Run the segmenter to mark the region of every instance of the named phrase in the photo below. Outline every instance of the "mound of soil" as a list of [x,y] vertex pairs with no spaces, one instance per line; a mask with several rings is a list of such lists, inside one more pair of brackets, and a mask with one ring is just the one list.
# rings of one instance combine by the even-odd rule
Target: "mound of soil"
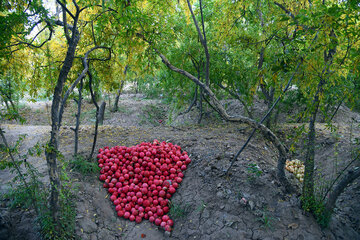
[[[150,141],[156,138],[162,141],[169,141],[180,146],[191,155],[192,162],[186,172],[184,180],[179,189],[172,199],[172,208],[171,215],[175,222],[174,230],[169,239],[335,239],[339,238],[348,239],[358,239],[360,235],[358,220],[359,207],[356,200],[359,196],[359,180],[355,183],[339,201],[340,205],[335,214],[330,228],[325,230],[320,228],[312,216],[306,214],[299,208],[299,195],[287,195],[276,178],[276,162],[277,156],[274,148],[260,136],[255,138],[236,163],[229,177],[224,177],[223,173],[238,148],[241,142],[245,141],[250,129],[246,129],[244,125],[231,124],[202,127],[185,127],[181,128],[165,127],[144,128],[104,126],[100,127],[98,147],[120,145],[130,146],[145,141]],[[77,234],[83,239],[140,239],[143,235],[147,239],[168,239],[160,229],[146,221],[139,224],[117,217],[113,206],[106,191],[98,179],[98,175],[86,176],[74,172],[70,175],[78,187],[77,194]],[[68,127],[61,131],[61,150],[67,158],[71,157],[73,145],[73,133]],[[89,152],[91,145],[91,134],[93,130],[91,126],[81,126],[80,145],[84,153]],[[22,133],[27,126],[12,127],[15,132]],[[333,137],[324,131],[320,131],[320,136],[326,139]],[[44,160],[31,159],[35,164],[46,165]],[[16,226],[30,225],[26,221]],[[295,184],[297,180],[289,176]],[[254,165],[258,171],[252,170]],[[344,202],[347,206],[341,207]]]
[[[192,161],[185,174],[183,182],[171,200],[172,206],[170,214],[175,223],[171,236],[165,235],[163,231],[147,221],[137,224],[116,216],[115,207],[108,198],[109,196],[98,179],[98,174],[85,176],[73,171],[69,173],[76,188],[76,206],[77,216],[76,235],[82,239],[249,239],[360,239],[360,206],[357,201],[360,197],[360,178],[355,182],[340,196],[329,229],[321,229],[312,216],[304,212],[300,206],[300,184],[291,173],[287,173],[289,179],[298,189],[298,193],[290,195],[286,193],[276,177],[277,154],[275,148],[260,135],[256,135],[235,164],[229,176],[223,174],[234,155],[247,138],[251,131],[247,126],[239,124],[226,124],[215,117],[211,118],[205,117],[205,125],[193,125],[197,120],[196,109],[184,116],[173,127],[165,125],[166,117],[166,107],[158,100],[145,100],[139,95],[132,96],[124,95],[119,105],[119,111],[115,113],[107,112],[105,118],[105,125],[100,126],[97,147],[121,145],[132,146],[144,141],[151,141],[156,138],[161,141],[169,141],[180,146],[189,153]],[[352,159],[353,139],[360,136],[360,129],[352,123],[339,123],[337,132],[332,132],[323,124],[317,124],[317,138],[316,169],[318,170],[317,181],[319,187],[336,176],[334,175]],[[24,151],[39,141],[45,142],[49,135],[48,114],[46,108],[28,109],[24,112],[28,120],[27,125],[4,125],[7,137],[11,143],[15,142],[20,134],[27,134],[20,150]],[[33,213],[19,209],[9,210],[3,200],[0,215],[0,232],[10,239],[39,239],[35,225]],[[69,104],[65,113],[63,126],[60,135],[60,150],[68,161],[73,153],[74,135],[69,126],[75,123],[74,112],[75,106]],[[84,115],[80,129],[80,141],[79,146],[83,155],[87,155],[90,151],[92,141],[94,110],[92,105],[85,102],[83,110]],[[296,151],[292,154],[292,158],[304,159],[304,142],[295,143],[286,136],[295,136],[300,124],[284,124],[276,131],[290,147],[294,143]],[[8,191],[13,174],[6,170],[1,170],[0,181],[0,192]],[[42,173],[47,175],[46,161],[44,157],[27,159]],[[228,103],[228,111],[241,112],[241,108],[234,103]],[[347,112],[339,122],[351,118],[357,119],[359,115]],[[48,184],[46,176],[43,181]]]

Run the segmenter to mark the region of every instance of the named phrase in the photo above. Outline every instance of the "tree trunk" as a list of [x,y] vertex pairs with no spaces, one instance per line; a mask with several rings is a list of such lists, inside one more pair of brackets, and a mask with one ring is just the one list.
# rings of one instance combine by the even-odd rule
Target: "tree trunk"
[[[329,49],[328,52],[324,50],[324,59],[325,65],[320,76],[320,79],[312,104],[313,109],[310,118],[308,138],[307,147],[306,145],[305,167],[302,198],[302,204],[306,210],[308,209],[312,211],[312,207],[315,200],[314,191],[314,177],[315,145],[315,138],[316,133],[315,126],[316,118],[320,103],[320,96],[323,92],[323,87],[326,83],[326,76],[329,72],[330,67],[333,61],[333,57],[336,52],[336,43],[333,48]],[[333,30],[328,34],[332,37],[337,38]]]
[[342,104],[346,97],[346,94],[339,103],[335,110],[330,119],[330,123],[331,122],[337,113]]
[[179,114],[179,116],[185,114],[189,113],[192,108],[197,102],[198,91],[198,87],[196,84],[195,89],[194,96],[192,101],[188,108],[188,109],[183,112]]
[[5,104],[8,112],[11,112],[11,110],[7,101],[3,96],[3,101]]
[[325,210],[327,214],[331,214],[335,206],[337,198],[340,196],[347,186],[353,182],[353,181],[359,177],[360,177],[360,167],[358,167],[356,168],[347,172],[347,173],[336,186],[331,193],[330,193],[325,205]]
[[187,0],[188,7],[192,16],[194,23],[195,26],[197,30],[200,41],[203,46],[206,58],[205,75],[205,84],[208,88],[210,84],[209,75],[209,71],[210,57],[207,45],[207,41],[206,37],[205,26],[204,22],[203,13],[202,1],[200,0],[200,6],[201,20],[202,28],[203,32],[201,32],[199,25],[197,21],[194,13],[192,9],[191,4],[189,0]]
[[309,204],[316,199],[314,199],[314,167],[315,151],[315,147],[316,141],[315,143],[316,133],[315,126],[316,118],[318,110],[320,103],[319,97],[322,92],[322,88],[325,82],[322,78],[318,85],[312,104],[314,109],[311,114],[309,125],[309,132],[307,138],[308,140],[306,144],[305,169],[302,198],[303,205]]
[[103,125],[105,111],[106,103],[107,102],[103,101],[99,108],[99,110],[97,116],[99,123],[99,125]]
[[76,125],[74,131],[75,137],[74,142],[74,155],[75,157],[78,153],[78,142],[79,136],[78,138],[79,132],[80,120],[81,112],[82,96],[83,82],[83,78],[80,83],[80,86],[78,90],[79,92],[79,98],[78,100],[74,99],[77,104],[78,107],[76,117]]
[[93,81],[92,75],[90,71],[88,71],[89,81],[89,87],[92,101],[96,108],[95,128],[94,133],[94,137],[92,147],[92,149],[88,158],[90,160],[91,160],[95,150],[97,139],[98,130],[99,120],[98,116],[100,107],[99,106],[96,100],[96,97],[93,90],[92,85],[92,79]]
[[[267,110],[269,111],[273,104],[274,93],[274,89],[272,86],[268,91],[266,85],[263,78],[264,77],[263,74],[261,74],[259,75],[260,83],[260,87],[263,94],[265,98],[265,102],[267,105]],[[261,71],[263,66],[264,61],[265,47],[262,47],[260,51],[260,53],[258,65],[258,71]],[[270,113],[267,119],[266,118],[265,126],[269,128],[271,127],[271,120],[272,114],[270,111]],[[259,14],[262,21],[262,25],[263,25],[262,14],[260,10],[259,9]]]
[[123,87],[125,81],[123,80],[121,83],[120,87],[116,96],[113,107],[112,112],[117,112],[118,110],[118,106],[119,100]]
[[203,99],[204,97],[203,90],[204,89],[200,88],[199,104],[199,113],[198,124],[200,124],[202,120],[203,114]]
[[[55,86],[51,109],[51,132],[50,139],[46,147],[45,151],[46,159],[48,167],[51,189],[49,204],[53,222],[56,227],[59,220],[59,211],[60,209],[59,200],[60,180],[57,167],[58,142],[58,138],[59,128],[61,123],[59,113],[59,107],[62,93],[65,81],[72,66],[77,45],[79,41],[80,37],[79,33],[75,30],[72,38],[69,45],[63,65],[60,71],[56,86]],[[58,230],[58,227],[55,229]]]

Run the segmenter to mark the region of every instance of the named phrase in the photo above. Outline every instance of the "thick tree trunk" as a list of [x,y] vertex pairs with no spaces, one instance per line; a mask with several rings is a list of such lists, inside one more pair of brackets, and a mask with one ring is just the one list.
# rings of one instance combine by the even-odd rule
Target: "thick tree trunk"
[[[336,43],[335,47],[324,52],[324,59],[325,65],[320,76],[320,80],[315,94],[312,103],[312,112],[310,118],[308,138],[306,149],[305,164],[305,169],[303,186],[302,205],[307,209],[313,210],[311,208],[315,200],[314,191],[314,176],[315,154],[315,138],[316,133],[315,126],[316,118],[320,103],[320,97],[323,92],[323,87],[326,83],[326,78],[333,60],[333,57],[336,52]],[[336,38],[334,31],[333,30],[330,32],[330,36]]]
[[331,214],[335,206],[337,198],[342,194],[346,187],[359,177],[360,177],[360,167],[358,167],[356,168],[347,172],[347,173],[335,187],[331,193],[330,193],[325,205],[326,213]]
[[103,101],[99,108],[98,114],[97,116],[99,124],[99,125],[103,125],[104,118],[105,112],[106,103],[107,102]]
[[317,114],[320,102],[319,97],[320,92],[322,84],[320,83],[318,87],[318,89],[317,93],[314,98],[313,103],[314,108],[311,115],[310,120],[309,127],[308,140],[306,144],[305,169],[303,188],[303,203],[310,202],[314,200],[314,169],[315,147],[315,139],[316,135],[315,124]]
[[45,150],[46,159],[48,167],[51,188],[50,199],[49,201],[50,205],[50,211],[52,215],[53,224],[57,224],[59,221],[59,211],[60,209],[59,200],[60,180],[57,167],[58,142],[58,138],[59,128],[61,123],[59,113],[59,107],[62,93],[65,81],[72,66],[74,58],[77,45],[80,37],[77,31],[75,31],[69,45],[68,50],[55,87],[54,92],[52,103],[51,112],[51,132],[50,139]]

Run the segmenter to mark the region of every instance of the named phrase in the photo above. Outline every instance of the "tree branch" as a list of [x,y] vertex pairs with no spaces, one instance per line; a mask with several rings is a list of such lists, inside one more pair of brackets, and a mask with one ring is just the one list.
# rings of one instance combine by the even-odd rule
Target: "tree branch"
[[[278,167],[282,165],[282,168],[277,170],[281,172],[278,176],[286,187],[290,186],[285,176],[284,169],[285,163],[287,156],[287,152],[285,147],[274,133],[264,125],[255,121],[255,120],[242,116],[230,116],[226,111],[216,96],[208,86],[200,81],[200,80],[188,72],[182,69],[180,69],[171,64],[167,58],[157,49],[153,48],[156,53],[158,54],[162,61],[169,69],[173,71],[181,74],[189,79],[195,83],[205,91],[209,97],[209,101],[212,106],[217,110],[221,117],[227,121],[232,122],[236,122],[245,123],[260,131],[263,135],[265,137],[273,143],[278,150],[280,155],[278,163]],[[137,36],[142,38],[144,41],[149,42],[142,34],[138,33]],[[274,105],[270,110],[272,112]]]
[[60,0],[56,0],[57,4],[58,2],[59,4],[63,9],[64,10],[74,19],[75,19],[75,17],[71,12],[65,5],[66,4],[63,4]]
[[[91,52],[97,49],[106,49],[110,50],[110,48],[102,46],[96,46],[94,47],[88,51],[86,53],[83,59],[83,64],[84,68],[82,72],[66,92],[62,100],[60,108],[58,117],[59,121],[58,124],[58,128],[60,128],[60,124],[62,119],[62,117],[64,110],[65,104],[70,94],[78,83],[84,78],[88,72],[89,66],[88,61],[88,57]],[[111,51],[109,51],[110,53],[108,59],[108,60],[111,59]]]
[[[51,40],[53,32],[52,26],[51,26],[49,22],[46,22],[47,24],[44,28],[37,33],[30,42],[26,42],[17,40],[17,43],[12,44],[4,47],[0,49],[4,49],[9,48],[16,46],[23,45],[27,45],[28,47],[35,48],[40,48],[46,43]],[[48,28],[50,32],[48,38],[43,41],[40,45],[36,45],[32,44],[39,35],[47,28]],[[19,49],[15,50],[16,51],[21,49]],[[10,51],[13,52],[15,52],[14,51]]]
[[93,20],[91,23],[92,32],[93,42],[94,40],[94,45],[97,46],[95,35],[94,31]]
[[359,177],[360,177],[360,167],[358,167],[356,168],[348,171],[348,172],[341,180],[330,194],[325,206],[327,212],[330,213],[332,212],[335,206],[337,198],[338,198],[348,185],[352,183],[353,181]]
[[236,98],[236,99],[240,101],[240,102],[244,107],[245,110],[249,117],[253,119],[253,115],[252,114],[248,108],[246,103],[241,97],[239,93],[235,91],[231,91],[230,89],[225,87],[225,86],[221,84],[223,83],[216,83],[218,86],[227,92],[232,96]]
[[69,45],[70,40],[70,36],[68,31],[67,22],[66,11],[64,7],[62,5],[63,19],[64,33],[68,43]]
[[210,58],[208,50],[205,32],[205,28],[204,27],[202,9],[201,0],[200,1],[200,6],[201,14],[203,29],[204,32],[202,33],[200,29],[197,21],[193,11],[189,0],[187,0],[188,7],[190,11],[199,36],[201,44],[202,44],[205,52],[206,60],[205,78],[205,82],[208,87],[209,85],[209,68]]
[[273,3],[282,9],[282,10],[292,18],[297,25],[298,25],[298,23],[297,19],[296,19],[294,14],[281,4],[277,2],[275,2]]

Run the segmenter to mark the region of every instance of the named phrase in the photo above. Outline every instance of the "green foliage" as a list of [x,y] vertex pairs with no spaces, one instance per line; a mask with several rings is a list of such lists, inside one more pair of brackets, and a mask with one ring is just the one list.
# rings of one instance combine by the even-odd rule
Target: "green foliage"
[[257,220],[261,222],[263,224],[264,228],[268,229],[272,229],[273,227],[272,228],[272,223],[274,220],[274,219],[269,212],[266,207],[262,210],[261,210],[259,214],[262,216],[257,219]]
[[[359,73],[360,69],[359,6],[357,1],[282,1],[282,7],[269,1],[235,1],[209,0],[203,9],[203,23],[201,18],[199,1],[192,1],[192,9],[203,33],[206,37],[210,56],[210,89],[222,100],[237,95],[246,105],[251,105],[255,97],[268,100],[267,93],[273,93],[273,100],[280,96],[288,80],[293,76],[293,90],[282,101],[278,109],[279,113],[285,113],[294,121],[306,122],[314,109],[313,101],[320,81],[326,81],[319,94],[320,108],[325,122],[329,122],[337,106],[343,102],[354,109],[359,111],[360,95]],[[169,112],[176,112],[193,99],[195,85],[182,75],[174,72],[158,60],[159,52],[168,58],[173,65],[197,77],[201,82],[205,82],[205,54],[187,5],[185,1],[131,1],[90,1],[77,1],[81,8],[86,7],[81,14],[78,26],[82,37],[76,49],[75,56],[81,56],[95,44],[111,47],[112,62],[91,60],[90,68],[93,75],[92,85],[97,99],[105,92],[116,92],[122,81],[133,82],[149,97],[162,97],[173,109]],[[55,28],[55,16],[51,18],[42,1],[6,1],[0,3],[0,78],[1,100],[8,110],[0,115],[0,120],[20,117],[16,104],[19,98],[28,94],[33,98],[41,93],[48,97],[52,93],[66,54],[66,40],[61,30],[39,50],[23,43],[31,39],[33,29],[45,27],[44,33]],[[142,122],[159,126],[159,120],[166,121],[166,112],[152,104],[143,109]],[[94,166],[77,157],[71,161],[72,168],[85,174],[97,170]],[[76,58],[64,86],[65,91],[83,69],[81,58]],[[248,164],[247,171],[251,181],[261,176],[262,172],[255,164]],[[305,200],[311,203],[304,207],[313,211],[318,216],[323,216],[321,204],[311,200]],[[19,159],[11,163],[4,157],[0,162],[0,169],[23,164]],[[107,52],[101,50],[91,53],[91,59],[103,59]],[[0,145],[4,155],[16,153],[16,149],[6,149]],[[30,44],[38,44],[47,37],[41,34]],[[305,128],[301,127],[294,134],[294,138],[299,139]],[[60,157],[60,152],[46,145],[46,153],[56,152]],[[85,92],[89,93],[89,82],[85,81]],[[302,64],[296,73],[295,68],[301,58]],[[73,9],[73,3],[67,2],[68,9]],[[47,232],[53,233],[50,223]],[[145,42],[139,35],[144,34]],[[262,92],[257,91],[261,86]],[[299,108],[299,112],[292,109]]]
[[[20,208],[26,210],[35,208],[37,214],[36,221],[40,228],[41,233],[44,239],[74,239],[75,221],[76,212],[74,200],[75,196],[73,192],[75,191],[70,181],[66,178],[62,177],[63,183],[60,193],[60,223],[53,223],[51,213],[47,203],[50,192],[40,179],[43,176],[30,164],[25,161],[26,172],[23,174],[29,178],[27,185],[28,189],[21,181],[17,184],[12,184],[10,190],[0,198],[4,200],[8,200],[10,208]],[[56,225],[60,226],[59,231],[55,230]],[[63,176],[67,174],[63,171],[61,173]],[[36,200],[34,207],[32,199]],[[18,180],[18,176],[14,178]]]
[[163,97],[163,93],[164,93],[161,82],[159,78],[148,75],[143,78],[139,78],[137,82],[138,84],[139,91],[144,94],[145,94],[146,98],[151,99],[158,99]]
[[133,111],[122,105],[119,105],[117,110],[122,113],[129,114],[131,114]]
[[165,124],[166,120],[166,111],[161,106],[154,104],[150,104],[143,107],[143,113],[140,117],[141,119],[140,124],[150,123],[151,124],[154,126],[159,126],[163,121]]
[[306,211],[313,213],[314,216],[316,220],[321,227],[326,228],[328,225],[331,219],[331,212],[328,212],[325,207],[325,203],[324,201],[313,198],[305,199],[303,196],[301,199],[302,204],[302,208]]
[[[45,239],[53,239],[57,240],[68,239],[75,239],[76,209],[75,198],[75,194],[76,190],[66,172],[67,165],[63,163],[60,173],[60,179],[62,183],[61,188],[59,192],[59,206],[60,204],[59,217],[60,221],[58,223],[54,223],[52,219],[51,211],[48,207],[44,208],[40,213],[37,220],[41,228],[41,233]],[[47,201],[47,197],[44,201],[45,205]],[[57,225],[59,227],[57,230]]]
[[249,181],[253,181],[261,176],[263,172],[260,169],[257,164],[253,163],[249,163],[251,164],[248,164],[247,170],[248,176]]
[[[24,210],[30,209],[34,209],[36,213],[36,221],[40,228],[40,230],[44,239],[72,239],[74,235],[76,210],[75,212],[74,195],[73,193],[74,189],[69,178],[66,173],[66,165],[62,164],[60,175],[60,179],[62,182],[62,186],[60,190],[60,210],[59,212],[60,218],[60,223],[53,223],[50,209],[48,205],[48,198],[50,194],[49,188],[43,184],[41,177],[45,177],[27,160],[30,157],[40,157],[46,146],[39,143],[28,149],[24,155],[20,153],[19,148],[26,136],[22,134],[11,149],[1,145],[0,154],[3,157],[0,163],[0,169],[9,169],[12,173],[16,174],[11,184],[8,192],[0,197],[4,200],[8,200],[8,206],[11,208],[20,208]],[[19,156],[19,160],[12,161],[8,158],[10,154]],[[21,176],[16,168],[20,169],[22,165]],[[56,230],[56,226],[60,226],[57,232]]]
[[169,207],[170,205],[170,210],[169,215],[173,218],[182,218],[189,214],[191,210],[191,205],[189,204],[184,203],[180,203],[170,202]]
[[87,160],[84,156],[79,155],[75,155],[69,162],[69,166],[71,169],[76,171],[84,175],[90,175],[96,173],[98,173],[100,169],[95,161],[91,161]]
[[198,206],[197,211],[202,212],[203,212],[206,207],[207,207],[206,203],[202,200],[200,205]]

